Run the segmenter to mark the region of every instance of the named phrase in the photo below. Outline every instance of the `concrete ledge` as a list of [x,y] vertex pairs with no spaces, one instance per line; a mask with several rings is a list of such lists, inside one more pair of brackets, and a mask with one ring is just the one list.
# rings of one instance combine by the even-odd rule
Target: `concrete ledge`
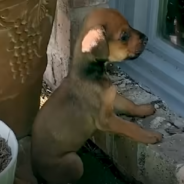
[[130,177],[134,178],[138,181],[140,181],[145,184],[184,184],[184,134],[182,133],[184,128],[184,120],[171,111],[164,102],[163,102],[157,97],[144,89],[136,83],[129,77],[125,74],[120,75],[119,77],[111,76],[111,77],[114,82],[118,87],[120,93],[123,93],[123,95],[132,100],[138,104],[149,103],[153,103],[157,109],[157,112],[152,116],[143,119],[130,117],[122,116],[124,119],[128,119],[137,123],[143,127],[147,129],[153,129],[160,132],[164,134],[164,138],[161,144],[151,145],[138,144],[128,138],[107,134],[98,131],[92,139],[101,149],[111,157],[116,164],[120,171]]

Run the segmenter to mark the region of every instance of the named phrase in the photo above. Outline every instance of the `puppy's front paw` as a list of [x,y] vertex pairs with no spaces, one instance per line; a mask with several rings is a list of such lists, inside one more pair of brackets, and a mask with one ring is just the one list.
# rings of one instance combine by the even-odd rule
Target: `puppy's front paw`
[[140,117],[144,117],[149,116],[154,114],[156,110],[153,105],[149,104],[145,104],[143,105],[138,105],[137,108],[137,115]]
[[147,132],[147,137],[145,141],[145,143],[150,144],[154,144],[160,142],[162,140],[163,136],[161,133],[155,132]]

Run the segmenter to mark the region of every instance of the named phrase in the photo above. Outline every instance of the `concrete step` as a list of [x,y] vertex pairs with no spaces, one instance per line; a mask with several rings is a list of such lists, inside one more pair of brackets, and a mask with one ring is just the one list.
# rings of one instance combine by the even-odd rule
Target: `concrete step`
[[122,73],[122,76],[110,76],[114,82],[118,87],[119,92],[121,93],[126,97],[132,100],[137,104],[152,103],[154,104],[157,110],[155,114],[144,119],[122,116],[122,118],[133,121],[138,124],[145,128],[157,131],[163,134],[164,138],[162,142],[158,144],[152,145],[146,145],[137,143],[125,137],[120,137],[116,135],[106,134],[101,132],[97,132],[97,133],[92,139],[99,147],[113,159],[119,169],[122,173],[134,178],[139,181],[145,184],[184,184],[184,136],[183,132],[184,128],[184,119],[176,114],[170,110],[164,102],[156,96],[152,94],[141,86],[135,82],[128,76]]

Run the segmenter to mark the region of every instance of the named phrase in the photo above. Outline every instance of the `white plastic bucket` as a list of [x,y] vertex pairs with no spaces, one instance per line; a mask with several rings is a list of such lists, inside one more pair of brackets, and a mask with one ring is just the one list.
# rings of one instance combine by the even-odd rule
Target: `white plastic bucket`
[[0,122],[0,136],[4,138],[6,139],[4,140],[8,140],[8,145],[10,146],[12,155],[12,159],[9,164],[0,174],[0,184],[13,184],[14,182],[15,173],[17,161],[18,149],[18,143],[14,133],[13,132],[6,124],[1,121]]

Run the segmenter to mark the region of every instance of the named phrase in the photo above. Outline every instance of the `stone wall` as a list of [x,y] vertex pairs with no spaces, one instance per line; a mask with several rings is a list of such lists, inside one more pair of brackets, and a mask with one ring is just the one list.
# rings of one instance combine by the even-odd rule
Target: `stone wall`
[[92,8],[98,6],[107,6],[107,1],[109,0],[58,0],[56,14],[53,28],[52,33],[48,47],[47,53],[48,59],[48,65],[44,75],[44,81],[54,90],[56,89],[68,72],[68,65],[70,61],[74,44],[78,34],[79,28],[83,18],[88,11]]
[[70,18],[69,11],[70,9],[68,0],[58,0],[57,5],[55,19],[51,36],[47,51],[48,60],[48,64],[44,75],[44,79],[46,82],[53,90],[56,89],[61,82],[63,78],[67,75],[68,69],[68,65],[70,58]]
[[70,0],[70,7],[73,8],[85,7],[94,6],[107,3],[109,1],[107,0]]

